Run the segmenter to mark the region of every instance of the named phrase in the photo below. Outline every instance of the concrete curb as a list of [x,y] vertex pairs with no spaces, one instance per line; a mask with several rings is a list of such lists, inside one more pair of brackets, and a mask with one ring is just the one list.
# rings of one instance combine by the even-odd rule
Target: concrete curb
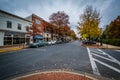
[[103,46],[99,46],[95,47],[91,45],[87,45],[81,44],[81,46],[91,48],[95,48],[102,49],[115,50],[120,50],[120,48],[111,48],[107,47],[109,48]]
[[0,53],[8,52],[21,50],[24,48],[12,48],[12,49],[0,50]]
[[39,74],[48,73],[58,72],[62,72],[76,75],[85,76],[93,80],[111,80],[111,79],[100,76],[96,75],[83,72],[77,71],[71,70],[73,71],[65,70],[58,69],[56,70],[51,70],[39,71],[29,72],[25,74],[19,75],[18,74],[15,78],[15,76],[8,79],[11,80],[19,80],[19,79],[31,76]]

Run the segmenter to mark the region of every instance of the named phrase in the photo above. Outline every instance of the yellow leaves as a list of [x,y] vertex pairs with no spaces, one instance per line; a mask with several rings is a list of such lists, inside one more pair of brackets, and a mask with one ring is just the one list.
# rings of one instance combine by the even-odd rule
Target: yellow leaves
[[78,34],[83,34],[90,35],[92,37],[100,36],[101,35],[101,31],[99,27],[97,26],[99,25],[93,22],[93,23],[84,22],[81,26],[81,27],[76,28],[78,29]]
[[84,39],[85,39],[89,36],[87,34],[83,34],[82,37]]
[[83,14],[81,14],[80,18],[81,22],[77,22],[79,23],[78,32],[78,34],[86,35],[90,37],[88,38],[93,37],[100,36],[101,34],[101,32],[99,26],[100,18],[99,14],[96,10],[95,8],[95,10],[91,7],[93,6],[87,6]]

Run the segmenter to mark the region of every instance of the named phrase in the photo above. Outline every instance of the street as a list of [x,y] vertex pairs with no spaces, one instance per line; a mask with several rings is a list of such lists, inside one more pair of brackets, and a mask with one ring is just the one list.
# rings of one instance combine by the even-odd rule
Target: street
[[105,50],[97,49],[87,48],[80,46],[81,42],[77,41],[74,41],[74,42],[59,44],[54,45],[50,46],[41,47],[37,48],[29,48],[18,51],[10,52],[0,55],[0,80],[3,79],[14,76],[18,74],[22,74],[28,72],[40,70],[60,69],[72,69],[78,71],[79,71],[96,74],[96,75],[100,75],[105,77],[112,78],[118,80],[120,79],[120,57],[120,53],[119,51],[111,50]]
[[120,79],[120,75],[119,77],[120,73],[120,61],[119,56],[120,58],[120,52],[112,50],[106,50],[94,49],[90,48],[92,49],[87,48],[88,50],[88,54],[89,54],[92,67],[92,69],[94,74],[99,75],[113,79],[119,80]]

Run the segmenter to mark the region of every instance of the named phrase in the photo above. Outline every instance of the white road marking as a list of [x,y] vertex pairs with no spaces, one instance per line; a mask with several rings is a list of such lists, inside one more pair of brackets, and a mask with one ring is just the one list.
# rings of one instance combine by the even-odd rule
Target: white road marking
[[[113,62],[119,65],[120,65],[120,61],[118,61],[118,60],[107,53],[99,49],[91,49],[87,48],[90,60],[93,71],[93,73],[98,75],[99,73],[96,63],[97,62],[104,66],[105,66],[119,73],[120,73],[120,69],[117,68],[107,64],[108,63],[105,63],[97,59],[92,57],[92,55],[94,55],[101,58],[105,59],[105,60]],[[108,58],[101,55],[99,54],[102,54],[108,56]]]
[[106,55],[106,53],[99,49],[97,49],[98,51],[105,55]]
[[89,50],[92,52],[105,55],[106,54],[104,54],[101,52],[94,50]]
[[113,57],[99,49],[98,50],[100,51],[107,55],[107,56],[113,60],[115,61],[113,62],[115,62],[119,65],[120,65],[120,61],[119,61]]
[[97,75],[100,75],[100,73],[94,60],[93,59],[93,58],[90,52],[89,48],[87,48],[89,57],[90,58],[90,62],[92,67],[93,73]]
[[91,53],[94,55],[104,59],[112,62],[117,63],[115,61],[105,57],[101,56],[97,54]]
[[119,73],[120,73],[120,70],[116,68],[105,63],[94,58],[95,61],[111,69]]

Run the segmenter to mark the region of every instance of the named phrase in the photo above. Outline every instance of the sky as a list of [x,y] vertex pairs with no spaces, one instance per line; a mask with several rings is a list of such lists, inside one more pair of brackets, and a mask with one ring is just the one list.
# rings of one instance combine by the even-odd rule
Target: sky
[[63,11],[67,14],[69,15],[69,20],[71,28],[77,33],[76,25],[77,26],[79,25],[77,24],[79,20],[80,15],[83,14],[84,10],[85,9],[87,5],[91,5],[94,9],[96,8],[98,12],[99,12],[101,17],[101,21],[99,26],[102,28],[103,28],[113,20],[117,18],[120,14],[120,0],[0,0],[0,9],[8,12],[19,16],[24,18],[28,16],[29,16],[34,13],[35,14],[47,21],[49,21],[49,17],[52,13],[56,13],[58,11]]

